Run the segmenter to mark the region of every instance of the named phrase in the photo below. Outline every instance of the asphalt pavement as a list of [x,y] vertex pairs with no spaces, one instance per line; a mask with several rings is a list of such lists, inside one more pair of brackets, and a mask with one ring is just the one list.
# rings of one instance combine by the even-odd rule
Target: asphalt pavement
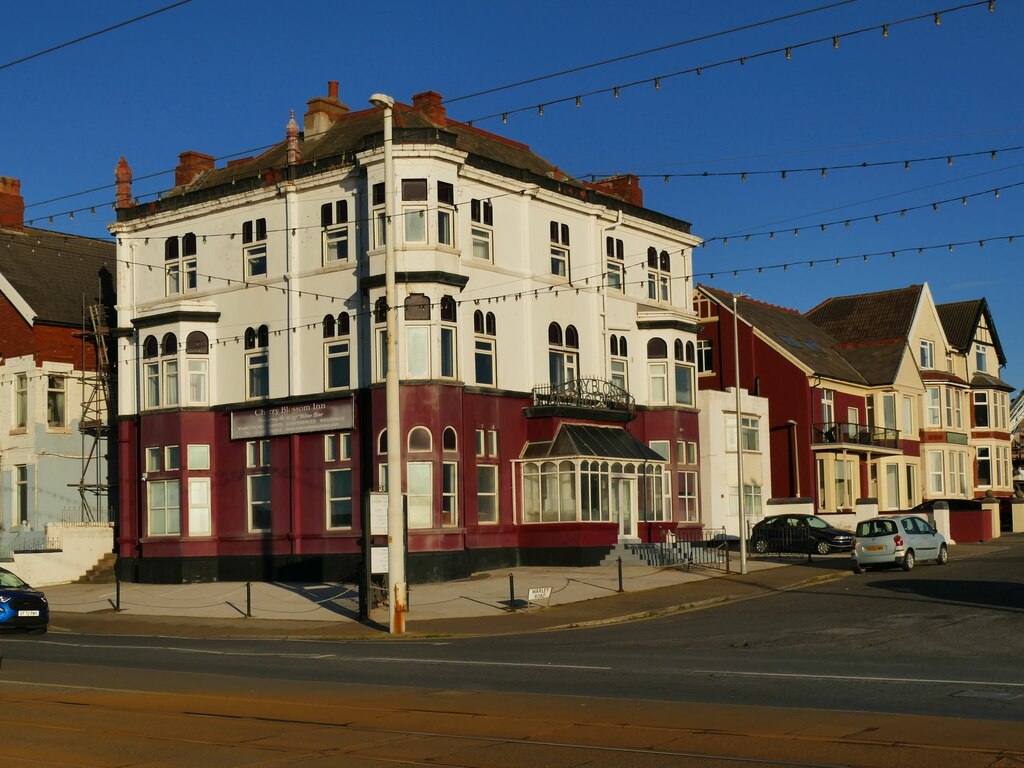
[[[512,634],[633,620],[772,594],[818,581],[851,575],[849,554],[749,558],[747,574],[740,574],[739,558],[735,555],[728,571],[706,568],[622,566],[621,587],[617,565],[588,568],[514,568],[477,574],[462,580],[411,586],[406,637],[420,637]],[[373,610],[370,620],[359,621],[357,589],[352,584],[212,583],[184,584],[122,584],[70,584],[47,587],[51,632],[155,636],[323,639],[383,639],[388,637],[386,608]],[[951,557],[965,556],[986,544],[962,544],[952,547]]]

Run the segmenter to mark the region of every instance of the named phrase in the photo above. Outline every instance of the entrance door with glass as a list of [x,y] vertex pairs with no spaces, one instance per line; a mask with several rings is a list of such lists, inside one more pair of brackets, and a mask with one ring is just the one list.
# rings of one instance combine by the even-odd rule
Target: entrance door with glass
[[613,477],[611,479],[611,497],[613,513],[619,524],[619,539],[637,539],[637,525],[635,512],[634,481],[632,477]]

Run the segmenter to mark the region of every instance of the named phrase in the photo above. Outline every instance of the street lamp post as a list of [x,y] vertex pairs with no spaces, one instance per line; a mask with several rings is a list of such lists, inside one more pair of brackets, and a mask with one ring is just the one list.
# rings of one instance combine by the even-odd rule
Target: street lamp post
[[376,93],[369,98],[373,106],[383,109],[384,129],[384,210],[386,333],[386,367],[385,384],[386,394],[388,533],[389,626],[391,634],[404,634],[407,609],[405,563],[405,525],[403,504],[401,459],[400,376],[398,361],[398,310],[396,294],[395,236],[393,223],[394,193],[393,128],[393,111],[394,99],[384,94]]
[[732,298],[733,311],[735,395],[736,401],[736,436],[737,458],[737,492],[740,541],[740,574],[747,575],[747,542],[746,519],[743,495],[743,458],[742,429],[739,350],[737,297],[735,293]]

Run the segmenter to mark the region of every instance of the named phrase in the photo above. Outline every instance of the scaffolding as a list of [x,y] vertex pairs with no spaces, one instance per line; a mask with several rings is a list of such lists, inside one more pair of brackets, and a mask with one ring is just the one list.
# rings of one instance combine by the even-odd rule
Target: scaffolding
[[[105,308],[98,303],[87,307],[83,320],[81,382],[83,397],[79,427],[82,441],[81,460],[81,476],[78,484],[68,484],[78,489],[81,497],[81,521],[86,522],[109,522],[108,479],[105,475],[113,463],[104,461],[110,425],[110,372],[107,339],[110,331],[105,322]],[[90,367],[87,354],[90,345],[95,351],[95,365]]]

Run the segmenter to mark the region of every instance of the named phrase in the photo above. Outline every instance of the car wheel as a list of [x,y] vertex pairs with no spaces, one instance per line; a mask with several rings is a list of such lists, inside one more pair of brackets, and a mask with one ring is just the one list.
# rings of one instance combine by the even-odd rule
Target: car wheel
[[902,569],[905,571],[911,571],[914,567],[916,563],[915,556],[913,550],[907,550],[902,563]]
[[864,571],[863,567],[858,563],[854,562],[852,569],[853,573],[859,575],[863,573]]
[[938,556],[936,559],[936,563],[939,565],[945,565],[948,561],[948,550],[946,545],[942,544],[940,547]]
[[826,541],[822,540],[817,542],[816,546],[816,550],[819,555],[828,555],[831,551],[831,545]]
[[753,549],[755,553],[759,554],[763,554],[767,553],[769,549],[769,545],[767,540],[763,538],[757,538],[753,543]]

